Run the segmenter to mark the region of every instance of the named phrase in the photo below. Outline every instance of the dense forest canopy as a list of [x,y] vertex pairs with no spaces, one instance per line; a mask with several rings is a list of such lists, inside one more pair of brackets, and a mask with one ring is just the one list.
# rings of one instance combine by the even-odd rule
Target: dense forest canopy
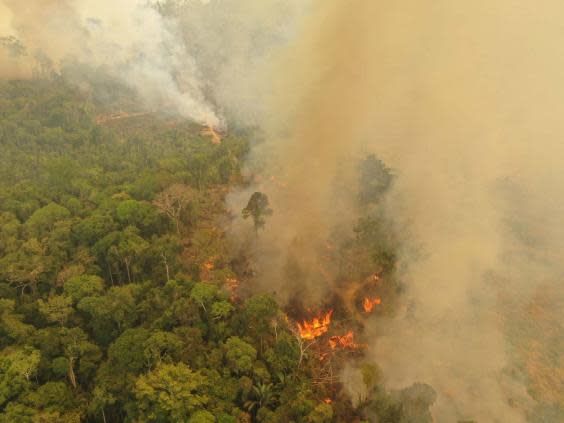
[[[426,422],[429,418],[427,407],[435,400],[432,388],[422,385],[400,393],[387,393],[380,385],[378,367],[364,364],[361,396],[352,399],[336,378],[322,383],[324,362],[312,345],[302,338],[274,296],[267,293],[253,295],[237,286],[245,277],[226,243],[224,230],[229,218],[224,201],[229,186],[246,183],[240,167],[250,145],[244,132],[227,134],[216,144],[194,124],[152,114],[113,115],[72,86],[57,79],[49,80],[3,82],[0,88],[0,295],[0,422],[182,422],[288,422],[358,421],[374,416],[389,422],[404,421],[413,412]],[[360,219],[346,248],[362,248],[366,253],[367,267],[390,273],[393,267],[392,244],[382,245],[382,224],[370,217]],[[373,156],[364,160],[360,177],[367,180],[358,196],[361,204],[373,203],[390,182],[388,170]],[[258,192],[243,213],[254,217],[248,230],[265,225],[262,215],[271,213],[266,195]],[[344,357],[360,353],[342,350]],[[335,372],[345,359],[337,358]],[[345,342],[334,336],[333,345]]]

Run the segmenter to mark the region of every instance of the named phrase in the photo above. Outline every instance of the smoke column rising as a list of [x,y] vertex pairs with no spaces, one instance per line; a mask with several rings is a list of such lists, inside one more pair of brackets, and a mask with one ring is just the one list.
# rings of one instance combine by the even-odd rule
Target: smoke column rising
[[36,0],[29,2],[0,0],[0,9],[10,13],[8,34],[16,37],[26,47],[27,55],[18,59],[3,54],[0,58],[8,76],[29,76],[38,59],[42,65],[53,66],[55,71],[66,60],[77,60],[94,68],[103,67],[110,75],[135,89],[151,108],[166,108],[196,121],[214,126],[221,126],[221,120],[204,94],[205,80],[192,56],[187,54],[173,22],[167,20],[145,0],[122,0],[118,3],[110,0]]
[[[416,381],[429,383],[440,393],[433,412],[437,422],[471,418],[481,422],[519,422],[534,404],[512,372],[516,362],[522,363],[522,381],[535,388],[535,401],[564,404],[561,350],[553,346],[562,344],[562,279],[564,152],[560,138],[563,131],[564,75],[564,6],[558,1],[480,0],[465,3],[440,0],[426,4],[412,0],[391,2],[352,0],[313,1],[169,2],[171,12],[159,13],[142,0],[42,0],[26,1],[0,0],[0,35],[17,37],[26,48],[27,56],[0,55],[2,76],[29,76],[36,57],[56,68],[69,57],[105,70],[137,90],[151,108],[169,108],[199,122],[220,126],[222,113],[263,126],[267,141],[255,149],[251,159],[259,159],[284,183],[267,189],[275,212],[259,240],[260,284],[288,296],[306,289],[323,298],[322,283],[312,275],[292,285],[283,275],[288,261],[297,258],[304,268],[316,262],[320,247],[335,227],[355,221],[353,157],[361,151],[375,152],[398,173],[386,206],[407,246],[400,257],[400,277],[407,287],[403,307],[394,319],[370,321],[368,331],[371,340],[370,357],[381,365],[390,388],[402,388]],[[234,210],[241,210],[249,192],[237,192],[229,199]],[[349,195],[335,195],[335,179],[348,189]]]
[[[549,374],[563,375],[561,352],[545,353],[561,343],[562,266],[558,252],[562,250],[564,151],[559,139],[563,131],[564,95],[562,50],[564,6],[552,0],[536,4],[502,0],[461,3],[440,1],[429,4],[404,0],[396,2],[336,1],[321,3],[305,22],[303,32],[273,64],[270,74],[276,95],[270,104],[269,141],[257,151],[287,184],[282,188],[271,187],[274,214],[262,237],[263,285],[280,290],[303,294],[304,282],[296,285],[279,276],[288,258],[296,255],[303,264],[314,256],[334,225],[353,220],[354,203],[336,204],[331,188],[338,169],[355,150],[374,151],[399,173],[396,184],[388,199],[388,209],[395,222],[395,229],[411,245],[400,256],[400,276],[408,290],[397,318],[370,323],[371,355],[382,367],[390,388],[402,388],[416,381],[429,383],[440,393],[433,412],[437,422],[471,418],[481,422],[521,422],[534,405],[521,382],[538,384],[535,400],[562,405],[562,379]],[[547,317],[534,334],[524,329],[535,316],[528,314],[535,296],[548,289],[555,294],[543,306]],[[531,356],[544,358],[526,362]],[[525,370],[515,370],[522,362]]]

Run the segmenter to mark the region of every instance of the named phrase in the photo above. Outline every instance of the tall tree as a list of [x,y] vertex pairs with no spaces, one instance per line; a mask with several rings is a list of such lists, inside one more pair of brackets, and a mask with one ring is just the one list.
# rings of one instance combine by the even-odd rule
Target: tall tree
[[190,204],[195,204],[198,200],[198,193],[189,186],[181,184],[173,184],[157,195],[154,204],[159,210],[173,220],[175,224],[177,234],[180,235],[180,225],[182,221],[182,216],[186,211]]
[[253,193],[248,202],[246,207],[242,211],[242,215],[245,220],[249,217],[252,217],[255,231],[258,234],[259,229],[263,228],[266,222],[266,217],[272,215],[273,211],[269,206],[269,200],[267,195],[261,192]]
[[195,372],[183,363],[173,364],[161,363],[152,371],[138,378],[134,389],[137,400],[138,418],[139,423],[150,422],[167,422],[171,421],[180,422],[186,421],[197,412],[202,410],[209,399],[204,393],[204,389],[207,382],[206,378],[199,372]]

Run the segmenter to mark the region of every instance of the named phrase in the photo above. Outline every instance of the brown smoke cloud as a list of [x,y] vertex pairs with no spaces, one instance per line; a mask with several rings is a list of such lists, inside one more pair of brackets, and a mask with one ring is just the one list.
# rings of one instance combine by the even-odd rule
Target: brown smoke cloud
[[[336,225],[353,221],[355,213],[352,197],[335,198],[333,187],[338,174],[353,188],[350,156],[359,151],[374,151],[399,174],[387,205],[397,233],[409,241],[400,256],[401,280],[407,286],[402,308],[394,319],[374,320],[369,327],[371,357],[381,365],[391,388],[402,388],[416,381],[429,383],[440,393],[433,411],[436,421],[476,420],[482,422],[519,422],[532,415],[535,402],[562,406],[562,334],[562,266],[559,256],[564,239],[562,232],[564,153],[560,139],[563,129],[564,95],[562,50],[564,6],[554,0],[535,3],[500,0],[464,3],[442,0],[429,4],[408,0],[394,2],[362,1],[337,1],[318,3],[298,38],[271,67],[273,99],[269,101],[271,121],[267,125],[268,140],[254,152],[285,185],[261,185],[271,196],[274,213],[258,242],[262,263],[259,276],[264,286],[290,295],[303,294],[320,283],[307,273],[298,283],[282,275],[289,259],[295,259],[305,268],[314,264],[320,247]],[[233,203],[240,207],[249,194],[233,195]],[[524,390],[533,383],[537,390]],[[553,296],[541,295],[549,289]],[[544,421],[533,415],[532,421]]]
[[[0,36],[16,36],[26,47],[26,56],[17,56],[0,47],[1,76],[30,76],[39,58],[55,67],[69,57],[106,70],[139,90],[149,106],[173,108],[189,118],[218,124],[223,114],[263,126],[266,141],[255,148],[248,166],[261,165],[265,179],[275,175],[275,182],[264,182],[229,197],[233,209],[239,212],[254,189],[264,190],[270,197],[274,213],[255,244],[259,262],[258,284],[287,296],[305,294],[322,301],[328,287],[318,268],[320,247],[337,227],[350,227],[357,215],[354,199],[355,182],[354,159],[361,152],[376,152],[398,175],[386,204],[397,234],[406,241],[400,256],[400,277],[407,290],[396,318],[372,320],[367,330],[371,342],[369,356],[382,367],[389,387],[402,388],[416,381],[430,383],[439,393],[433,412],[437,422],[473,419],[482,422],[519,422],[537,403],[564,404],[562,349],[563,296],[560,251],[564,251],[563,149],[562,145],[564,97],[563,70],[564,6],[558,1],[480,0],[469,2],[400,0],[393,2],[346,0],[302,2],[297,0],[166,2],[168,10],[160,13],[139,0],[42,0],[26,1],[0,0]],[[336,270],[330,263],[325,271],[332,276]]]

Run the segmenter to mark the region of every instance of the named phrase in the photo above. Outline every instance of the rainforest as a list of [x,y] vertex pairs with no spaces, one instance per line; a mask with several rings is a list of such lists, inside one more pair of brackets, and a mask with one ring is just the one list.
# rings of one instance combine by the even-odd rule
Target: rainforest
[[564,250],[564,151],[561,144],[564,85],[561,81],[564,7],[552,1],[537,6],[501,0],[457,4],[444,0],[426,5],[413,0],[398,1],[222,0],[0,0],[0,423],[243,423],[260,422],[333,423],[558,423],[564,421],[564,270],[560,252]]

